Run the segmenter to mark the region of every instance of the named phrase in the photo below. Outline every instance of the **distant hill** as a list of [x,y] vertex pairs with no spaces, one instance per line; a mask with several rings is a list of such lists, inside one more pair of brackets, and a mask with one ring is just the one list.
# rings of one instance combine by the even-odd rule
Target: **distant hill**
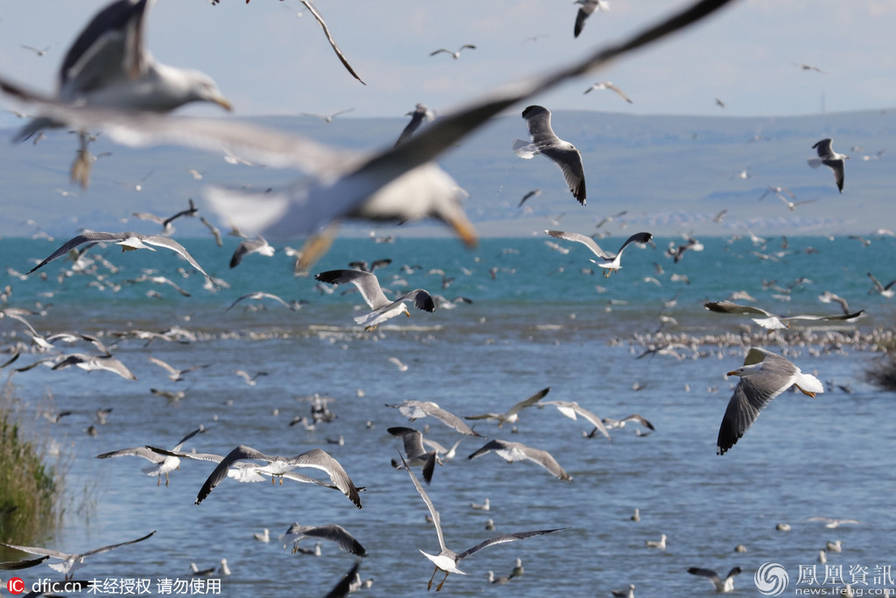
[[[554,131],[577,146],[583,154],[589,195],[587,207],[581,208],[566,189],[560,170],[543,157],[521,161],[511,150],[513,139],[528,137],[524,120],[515,114],[499,118],[444,156],[440,163],[471,195],[467,202],[469,214],[484,236],[521,236],[552,226],[590,233],[603,217],[622,211],[628,212],[604,227],[617,235],[641,229],[667,235],[688,232],[725,235],[748,230],[765,234],[867,233],[880,228],[896,228],[896,210],[892,208],[896,157],[896,118],[892,112],[874,111],[777,118],[740,117],[632,116],[614,113],[561,111],[553,114]],[[29,235],[39,227],[56,236],[67,236],[82,226],[100,230],[153,230],[153,226],[132,219],[131,212],[147,210],[165,216],[185,207],[187,197],[200,198],[203,185],[210,183],[268,188],[297,180],[294,172],[231,164],[220,156],[174,147],[133,149],[98,140],[91,148],[94,154],[111,153],[95,162],[91,188],[86,193],[68,182],[68,170],[76,148],[75,136],[54,131],[36,145],[0,143],[0,235]],[[331,125],[309,117],[256,117],[248,121],[307,136],[329,144],[361,150],[393,144],[407,119],[337,118]],[[849,154],[844,194],[837,192],[830,169],[812,170],[805,161],[814,155],[810,146],[823,137],[833,137],[836,150]],[[768,185],[783,186],[795,193],[795,201],[816,200],[791,210],[773,194],[758,201]],[[194,236],[206,234],[198,221],[178,224],[178,235]],[[396,229],[407,235],[429,234],[440,229],[427,226]],[[544,192],[517,209],[520,197],[535,187]],[[728,210],[720,224],[712,221],[719,211]],[[11,138],[14,128],[0,130],[0,136]]]

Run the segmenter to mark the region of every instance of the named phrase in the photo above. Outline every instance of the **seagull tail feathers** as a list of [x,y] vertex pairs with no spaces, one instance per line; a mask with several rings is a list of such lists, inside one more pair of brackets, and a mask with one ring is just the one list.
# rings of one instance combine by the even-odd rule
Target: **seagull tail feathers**
[[801,372],[797,377],[795,382],[802,390],[814,393],[824,393],[824,386],[815,376]]
[[516,139],[513,144],[513,150],[518,157],[525,159],[532,159],[539,151],[536,145],[522,140]]

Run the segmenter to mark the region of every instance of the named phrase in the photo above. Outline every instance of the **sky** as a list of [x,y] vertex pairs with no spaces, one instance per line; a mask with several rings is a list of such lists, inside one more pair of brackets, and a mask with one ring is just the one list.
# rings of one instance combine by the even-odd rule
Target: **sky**
[[[338,43],[367,85],[358,84],[341,66],[316,23],[297,0],[223,0],[215,7],[206,0],[158,0],[148,17],[147,45],[158,61],[201,70],[212,76],[241,115],[324,113],[353,108],[346,117],[400,117],[420,101],[437,110],[448,110],[502,83],[512,82],[570,61],[655,20],[688,2],[661,0],[611,0],[611,11],[593,13],[578,40],[571,35],[577,7],[568,0],[376,0],[316,0],[315,4],[326,19]],[[896,101],[896,46],[892,33],[896,17],[896,0],[739,0],[716,16],[618,63],[586,80],[576,80],[532,101],[556,109],[615,111],[638,114],[737,115],[779,116],[894,107]],[[4,0],[0,23],[0,73],[40,90],[54,90],[56,69],[71,41],[106,0]],[[597,80],[612,80],[635,101],[630,106],[609,91],[583,95],[583,90]],[[466,42],[478,46],[455,60],[445,54],[429,57],[431,51],[442,47],[454,49]],[[41,57],[21,44],[50,49]],[[803,63],[819,67],[824,73],[800,70]],[[188,112],[212,114],[213,108],[193,107]],[[12,115],[0,116],[0,125],[13,125]],[[720,109],[716,97],[727,105]]]

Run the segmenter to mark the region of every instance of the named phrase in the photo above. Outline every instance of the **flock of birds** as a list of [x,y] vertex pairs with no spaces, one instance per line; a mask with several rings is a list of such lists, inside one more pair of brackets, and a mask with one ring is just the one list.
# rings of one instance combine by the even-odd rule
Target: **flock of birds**
[[[431,160],[504,109],[677,30],[727,4],[727,0],[703,0],[622,43],[608,47],[546,75],[490,93],[460,110],[437,118],[424,104],[418,104],[396,142],[381,152],[364,155],[323,146],[311,140],[235,121],[172,117],[165,114],[188,102],[211,102],[231,111],[232,107],[208,75],[157,63],[143,46],[143,29],[150,0],[115,0],[94,16],[70,47],[60,67],[57,94],[35,92],[0,76],[0,90],[34,109],[33,119],[16,135],[16,141],[32,138],[51,128],[67,127],[79,131],[80,142],[71,178],[86,187],[94,158],[89,151],[93,131],[101,131],[117,142],[134,145],[172,142],[308,172],[312,180],[262,192],[215,187],[206,196],[214,209],[256,237],[244,236],[229,264],[234,269],[249,255],[273,256],[275,249],[262,235],[312,235],[297,257],[308,267],[328,246],[334,232],[328,225],[343,219],[406,221],[434,218],[451,226],[468,246],[476,243],[476,232],[462,209],[463,189]],[[242,482],[287,480],[337,490],[360,510],[362,491],[336,459],[319,447],[294,456],[270,455],[241,443],[225,455],[183,451],[183,444],[205,431],[202,427],[191,431],[170,449],[144,445],[99,454],[100,459],[134,455],[150,462],[142,471],[160,481],[187,460],[216,464],[196,494],[196,505],[209,498],[216,486],[230,478]],[[723,415],[717,442],[719,455],[731,450],[770,401],[793,386],[811,397],[824,391],[824,384],[785,357],[760,348],[749,348],[742,366],[726,373],[740,379]],[[420,467],[425,483],[430,484],[437,464],[454,457],[457,443],[448,450],[411,427],[395,426],[387,430],[402,441],[404,451],[392,466],[405,469],[436,530],[439,553],[419,552],[435,566],[427,590],[440,572],[439,591],[451,573],[463,574],[458,563],[481,550],[496,545],[564,531],[556,527],[495,535],[459,553],[447,547],[438,511],[412,469]],[[466,421],[490,421],[514,425],[523,409],[551,406],[570,419],[583,418],[593,429],[585,435],[610,437],[610,431],[635,421],[648,435],[655,427],[638,413],[619,420],[602,418],[573,401],[545,400],[549,387],[503,411],[459,417],[431,401],[408,400],[392,406],[411,421],[431,416],[463,436],[481,436]],[[436,311],[438,298],[422,287],[388,298],[371,266],[357,264],[351,268],[318,272],[314,278],[323,285],[353,284],[370,310],[353,320],[368,331],[399,315],[410,315],[407,302],[426,312]],[[66,255],[77,261],[94,244],[117,244],[123,251],[167,249],[179,255],[215,289],[224,282],[209,275],[181,244],[169,237],[173,220],[199,214],[191,199],[188,208],[158,221],[162,234],[82,231],[34,266],[29,274]],[[531,140],[513,142],[514,153],[527,160],[540,153],[557,164],[572,195],[584,207],[587,200],[585,168],[578,148],[553,133],[550,110],[534,103],[523,110]],[[87,341],[100,353],[59,355],[18,369],[23,372],[43,362],[55,369],[74,365],[86,370],[105,369],[128,379],[134,376],[98,339],[85,335],[64,339],[39,334],[27,318],[31,312],[7,307],[0,314],[20,323],[38,346],[51,350],[57,342]],[[549,452],[526,444],[492,438],[468,456],[470,460],[492,452],[508,462],[531,461],[562,481],[573,480]],[[855,321],[863,311],[834,314],[783,316],[727,300],[705,303],[708,311],[749,316],[760,326],[772,330],[788,327],[793,320]],[[87,556],[150,539],[155,531],[139,538],[74,555],[40,547],[3,544],[41,558],[0,564],[3,569],[30,567],[52,558],[59,562],[49,565],[69,579]],[[651,232],[633,233],[614,254],[601,248],[591,235],[547,229],[550,238],[586,245],[607,277],[621,268],[622,254],[628,245],[653,243]],[[329,540],[355,556],[367,554],[360,542],[338,524],[315,527],[295,523],[281,538],[297,552],[303,538]],[[808,165],[831,167],[839,192],[843,192],[845,155],[833,151],[831,138],[811,146],[818,152]],[[592,13],[610,8],[604,0],[579,0],[573,35],[579,36]],[[364,84],[339,48],[322,17],[309,0],[300,0],[321,25],[337,57],[351,75]],[[719,592],[731,592],[737,566],[723,578],[712,570],[692,567],[687,572],[708,578]],[[343,596],[361,586],[357,563],[327,596]],[[243,301],[270,299],[296,310],[299,306],[260,290],[235,299],[228,310]],[[153,357],[173,382],[203,365],[181,370]],[[693,239],[669,252],[677,262],[687,250],[700,250],[703,246]],[[631,98],[607,80],[584,91],[611,90],[631,104]],[[506,583],[523,573],[519,559],[509,577],[489,575],[490,583]],[[462,51],[477,48],[466,43],[455,51],[441,48],[430,53],[459,59]],[[266,372],[240,371],[240,376],[250,385]],[[145,275],[147,280],[185,291],[164,277]],[[646,542],[646,547],[665,550],[666,536]],[[326,481],[298,473],[303,468],[326,473]],[[221,245],[220,232],[203,217],[203,222]],[[892,293],[893,281],[884,287],[870,275],[882,294]],[[327,122],[351,110],[316,116]],[[613,595],[634,597],[634,585]],[[784,188],[770,188],[768,192],[784,199]],[[536,189],[522,198],[520,205],[541,192]],[[25,47],[41,57],[49,50]],[[255,539],[270,542],[268,529]],[[0,367],[7,367],[18,358],[18,353]]]

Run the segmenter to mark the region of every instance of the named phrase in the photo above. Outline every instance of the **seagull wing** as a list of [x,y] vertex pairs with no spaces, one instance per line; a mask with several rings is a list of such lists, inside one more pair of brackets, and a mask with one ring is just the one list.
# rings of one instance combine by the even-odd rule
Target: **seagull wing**
[[328,474],[332,483],[355,504],[358,509],[362,508],[359,491],[339,462],[326,452],[321,449],[314,449],[289,459],[289,463],[298,467],[308,467],[324,471]]
[[220,231],[217,227],[212,224],[202,216],[200,216],[200,222],[206,226],[214,237],[217,246],[222,248],[223,244]]
[[165,370],[172,376],[178,376],[181,372],[173,367],[169,364],[157,358],[153,357],[149,357],[149,361]]
[[463,434],[475,436],[480,436],[465,423],[462,419],[450,412],[441,408],[434,402],[427,401],[425,402],[420,402],[419,407],[428,415],[438,419],[448,426]]
[[430,53],[430,56],[434,56],[440,53],[446,53],[453,56],[453,52],[444,48],[440,48],[440,49],[434,51]]
[[330,284],[339,284],[350,283],[354,284],[361,294],[364,300],[371,309],[378,309],[393,303],[388,299],[384,295],[377,278],[374,274],[357,270],[341,269],[326,271],[315,275],[315,279]]
[[139,236],[144,243],[151,245],[168,249],[175,252],[183,258],[195,269],[201,273],[207,278],[211,278],[206,272],[185,248],[179,243],[168,237],[157,235]]
[[761,315],[767,317],[771,317],[775,315],[761,308],[739,304],[729,301],[722,301],[718,302],[708,302],[703,305],[708,310],[720,313],[726,313],[744,315]]
[[71,250],[84,243],[94,241],[118,241],[124,239],[126,235],[122,233],[92,232],[85,232],[72,238],[60,247],[28,272],[29,274],[61,256],[65,255]]
[[395,144],[397,146],[412,136],[413,134],[419,127],[423,121],[427,111],[418,109],[411,113],[412,117],[401,133]]
[[136,539],[114,544],[105,546],[83,553],[79,556],[83,557],[95,554],[106,552],[114,549],[120,547],[141,542],[149,538],[155,534],[156,530],[155,530],[141,537]]
[[233,464],[241,460],[252,459],[270,461],[271,459],[256,449],[244,445],[240,445],[235,448],[222,459],[206,480],[198,492],[195,504],[201,503],[222,480],[226,479],[228,470]]
[[645,427],[651,430],[655,430],[655,429],[651,422],[641,416],[637,414],[633,414],[624,418],[620,421],[635,421],[639,423]]
[[819,141],[812,146],[813,149],[817,149],[817,153],[820,158],[825,158],[833,153],[832,146],[832,139],[826,138]]
[[713,581],[713,583],[717,585],[721,585],[721,581],[718,575],[715,571],[707,569],[694,567],[687,568],[687,572],[693,575],[701,576],[706,577]]
[[845,173],[844,161],[840,158],[835,160],[823,160],[823,163],[832,169],[834,173],[836,185],[841,193],[844,185]]
[[618,94],[622,99],[631,104],[633,101],[618,87],[612,83],[606,82],[605,84],[606,88],[611,90]]
[[538,530],[499,535],[488,539],[462,552],[457,555],[457,562],[485,548],[495,545],[525,539],[533,536],[554,533],[560,531],[566,528],[555,528],[557,529]]
[[18,545],[8,544],[0,542],[0,545],[13,549],[32,554],[39,555],[43,555],[47,557],[51,557],[65,560],[74,555],[50,549],[39,547],[22,546]]
[[[343,551],[360,556],[366,556],[366,549],[349,532],[339,525],[334,524],[324,525],[325,526],[308,527],[299,526],[301,535],[318,538],[332,541],[338,544]],[[288,529],[287,533],[291,533]]]
[[601,418],[592,412],[582,407],[577,403],[573,402],[572,405],[574,410],[596,428],[596,429],[609,440],[610,436]]
[[[513,405],[505,414],[505,416],[510,416],[517,413],[523,409],[534,405],[543,398],[550,392],[550,387],[546,387],[533,395]],[[473,418],[465,418],[469,420]]]
[[433,298],[428,291],[421,289],[416,289],[404,294],[399,297],[392,304],[413,299],[416,307],[418,309],[429,312],[435,312],[436,306]]
[[187,434],[181,439],[178,442],[173,448],[172,451],[175,452],[180,451],[184,443],[200,433],[202,433],[206,430],[204,426],[200,426]]
[[352,567],[328,593],[324,598],[345,598],[351,591],[351,587],[358,573],[360,565],[360,561],[357,561]]
[[621,255],[624,250],[630,243],[634,242],[638,243],[643,244],[650,242],[653,238],[652,234],[648,232],[639,232],[630,236],[620,247],[616,255]]
[[569,241],[577,242],[583,244],[596,255],[601,258],[606,260],[610,260],[614,259],[614,255],[606,252],[589,236],[578,233],[555,230],[547,230],[546,233],[550,236]]
[[783,320],[811,320],[815,321],[820,320],[827,320],[850,321],[856,319],[864,314],[864,310],[860,310],[852,313],[825,315],[801,314],[779,318]]
[[32,567],[37,565],[50,558],[49,555],[45,555],[38,558],[11,562],[0,562],[0,570],[18,570]]
[[104,453],[97,455],[96,458],[103,459],[124,456],[138,456],[155,463],[159,463],[165,458],[148,449],[144,446],[140,447],[128,448]]
[[365,85],[367,85],[354,70],[336,43],[324,19],[312,4],[310,0],[301,0],[305,6],[321,26],[328,41],[334,51],[342,64],[351,75],[360,82]]
[[439,513],[434,506],[430,498],[411,469],[407,464],[403,457],[401,457],[402,463],[417,491],[423,500],[428,509],[434,526],[436,531],[440,548],[443,552],[448,550],[445,543],[441,526]]
[[404,450],[409,460],[423,455],[427,452],[423,443],[423,436],[419,431],[406,427],[388,427],[387,432],[394,436],[399,436],[403,439]]

